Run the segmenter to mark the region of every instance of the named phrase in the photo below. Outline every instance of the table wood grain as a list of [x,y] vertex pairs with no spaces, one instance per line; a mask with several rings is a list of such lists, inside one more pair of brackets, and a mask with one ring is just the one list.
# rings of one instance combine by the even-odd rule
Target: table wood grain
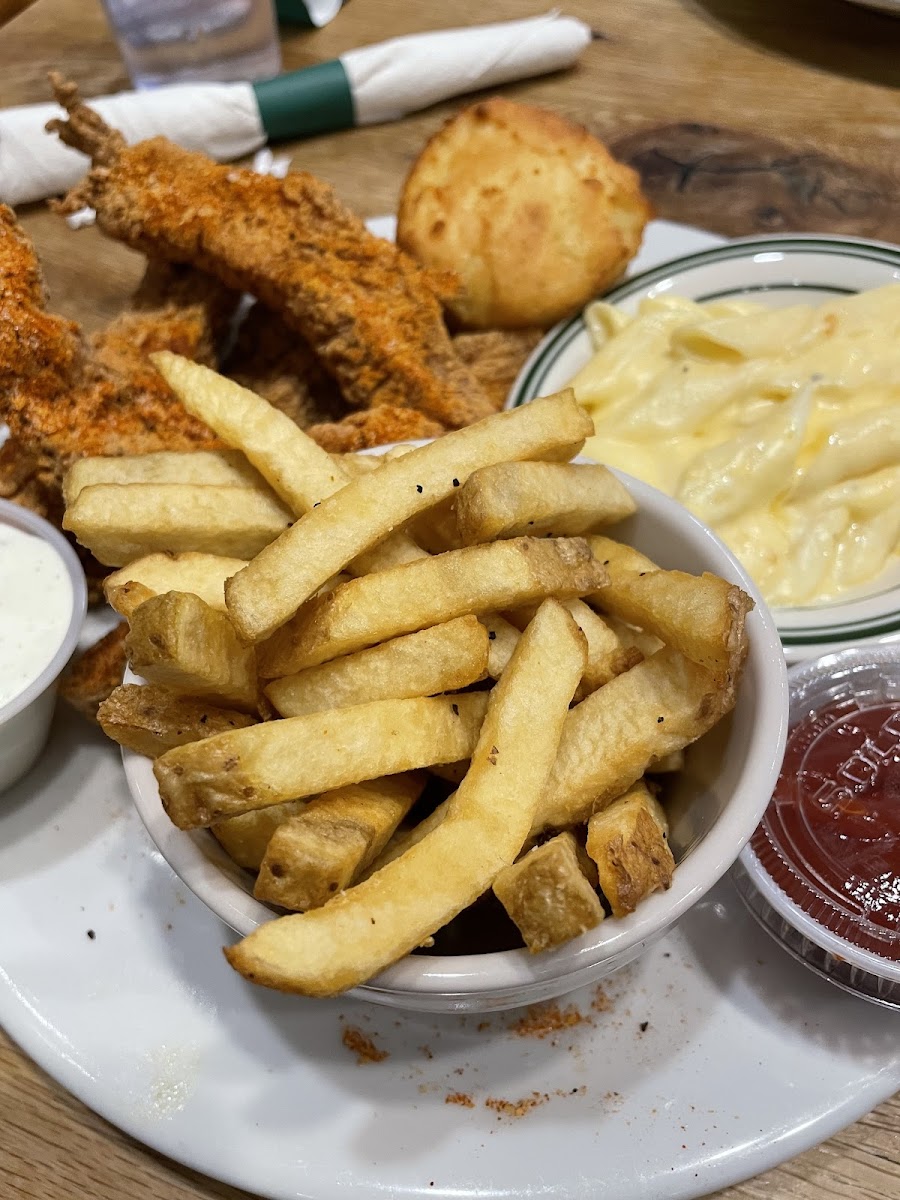
[[[587,125],[641,169],[658,213],[732,234],[812,227],[900,239],[898,221],[900,114],[900,21],[838,0],[630,0],[569,0],[565,10],[590,22],[597,35],[576,69],[506,88],[506,93],[554,107]],[[136,1144],[68,1096],[0,1034],[0,1192],[5,1200],[200,1200],[245,1198],[247,1194],[201,1177]],[[39,0],[0,29],[0,106],[45,100],[45,70],[61,67],[94,96],[129,84],[96,0]],[[900,1098],[895,1098],[825,1144],[749,1182],[719,1193],[718,1200],[900,1200]],[[393,211],[402,179],[424,141],[456,106],[447,103],[388,126],[356,130],[286,146],[294,164],[325,177],[365,216]],[[95,229],[74,234],[39,205],[19,214],[41,253],[54,307],[93,329],[119,311],[142,270],[139,257],[103,239]],[[533,15],[547,8],[541,0],[453,0],[441,5],[422,5],[413,0],[353,0],[330,26],[317,32],[283,30],[285,68],[321,62],[355,46],[422,29]]]

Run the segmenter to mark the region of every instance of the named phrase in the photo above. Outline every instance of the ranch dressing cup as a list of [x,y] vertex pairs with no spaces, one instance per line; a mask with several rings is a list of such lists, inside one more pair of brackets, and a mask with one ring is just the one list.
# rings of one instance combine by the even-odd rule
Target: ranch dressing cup
[[56,681],[75,649],[86,611],[87,594],[84,575],[76,555],[66,539],[44,519],[15,504],[0,500],[0,793],[12,785],[33,765],[47,740],[55,703]]

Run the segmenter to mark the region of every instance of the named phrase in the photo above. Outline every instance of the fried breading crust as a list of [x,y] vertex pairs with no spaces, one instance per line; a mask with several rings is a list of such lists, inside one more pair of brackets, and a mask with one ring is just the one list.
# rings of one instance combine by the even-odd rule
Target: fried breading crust
[[415,410],[386,405],[380,405],[367,410],[351,414],[339,422],[313,425],[306,432],[325,449],[332,453],[347,453],[389,443],[437,437],[447,431],[437,422]]
[[376,237],[337,198],[329,185],[303,172],[291,173],[283,180],[224,165],[158,137],[129,147],[77,98],[76,88],[53,76],[54,92],[69,118],[47,124],[67,144],[90,155],[95,164],[86,178],[57,208],[65,213],[90,204],[103,231],[152,257],[189,262],[213,274],[229,287],[249,291],[277,312],[306,338],[353,408],[385,404],[415,408],[449,427],[460,427],[491,413],[490,403],[470,371],[455,353],[444,325],[436,287],[424,269],[394,245]]
[[322,367],[308,342],[294,329],[288,326],[277,313],[258,302],[250,310],[240,328],[234,350],[225,365],[226,375],[263,397],[303,428],[322,422],[337,422],[349,411],[338,386]]
[[45,311],[45,293],[39,265],[31,243],[17,222],[11,209],[0,205],[0,404],[5,404],[9,396],[24,386],[36,402],[46,404],[54,401],[83,369],[84,350],[78,327],[72,322],[52,316]]
[[128,622],[122,622],[75,659],[60,681],[59,695],[77,710],[92,720],[96,720],[98,708],[122,682],[126,662],[125,639],[128,632]]
[[39,456],[30,453],[13,438],[8,438],[0,448],[0,498],[10,500],[35,513],[58,524],[62,519],[61,502],[61,492],[53,487],[53,480],[45,478],[41,472]]
[[530,354],[544,335],[542,329],[527,329],[506,331],[502,330],[458,334],[453,340],[454,348],[462,360],[468,365],[488,396],[494,411],[501,411],[514,382]]
[[140,378],[144,389],[170,393],[162,378],[149,362],[147,356],[154,351],[166,349],[212,368],[218,364],[217,347],[239,302],[239,295],[221,284],[218,280],[188,265],[150,260],[140,283],[129,303],[129,308],[90,338],[91,353],[95,361],[131,379],[135,386]]
[[163,449],[188,449],[215,444],[211,432],[187,412],[150,364],[138,359],[139,369],[133,379],[92,359],[76,324],[47,313],[36,254],[9,209],[0,207],[0,418],[8,424],[14,445],[37,462],[37,473],[48,483],[59,479],[73,460],[91,454],[141,453]]
[[[325,373],[308,343],[271,310],[257,302],[242,324],[235,348],[225,367],[227,375],[267,399],[333,452],[340,452],[345,446],[354,450],[408,438],[438,436],[445,428],[423,416],[416,420],[411,411],[385,406],[350,415],[335,382]],[[494,411],[500,411],[522,366],[543,335],[540,329],[516,331],[493,331],[459,334],[452,338],[454,349],[481,385]]]

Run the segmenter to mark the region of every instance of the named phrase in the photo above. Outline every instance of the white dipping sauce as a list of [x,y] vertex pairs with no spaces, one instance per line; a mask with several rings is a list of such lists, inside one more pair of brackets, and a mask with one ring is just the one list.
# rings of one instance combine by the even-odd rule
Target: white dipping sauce
[[65,564],[53,547],[40,538],[0,522],[0,708],[22,693],[48,665],[64,640],[71,619],[74,600],[71,581]]

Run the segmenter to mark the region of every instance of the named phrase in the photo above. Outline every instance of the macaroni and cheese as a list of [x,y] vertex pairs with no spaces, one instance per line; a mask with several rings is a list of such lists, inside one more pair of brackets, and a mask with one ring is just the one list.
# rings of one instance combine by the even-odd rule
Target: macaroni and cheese
[[673,494],[722,536],[757,582],[769,602],[778,606],[818,603],[866,583],[880,574],[897,551],[900,538],[900,284],[867,292],[838,297],[818,307],[803,304],[775,310],[740,299],[699,304],[673,295],[644,300],[634,318],[603,302],[594,302],[585,313],[596,353],[571,383],[579,400],[595,420],[595,433],[584,452]]

